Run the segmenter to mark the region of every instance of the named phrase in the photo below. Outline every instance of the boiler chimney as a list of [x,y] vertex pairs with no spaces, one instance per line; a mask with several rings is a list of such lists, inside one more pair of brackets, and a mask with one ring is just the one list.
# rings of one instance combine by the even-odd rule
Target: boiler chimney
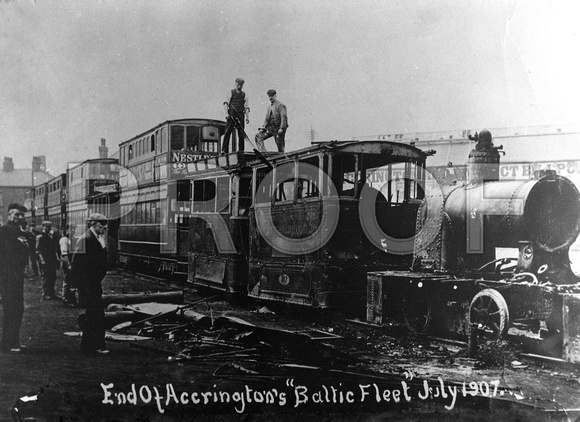
[[99,158],[108,158],[108,147],[104,144],[106,144],[106,140],[105,138],[101,138],[101,146],[99,146]]
[[10,172],[14,170],[14,166],[13,159],[10,157],[4,157],[3,166],[3,171],[6,172]]
[[469,136],[469,139],[477,142],[475,148],[469,153],[467,180],[469,184],[478,184],[487,181],[495,181],[499,180],[500,151],[504,146],[494,146],[491,133],[485,129],[473,136]]

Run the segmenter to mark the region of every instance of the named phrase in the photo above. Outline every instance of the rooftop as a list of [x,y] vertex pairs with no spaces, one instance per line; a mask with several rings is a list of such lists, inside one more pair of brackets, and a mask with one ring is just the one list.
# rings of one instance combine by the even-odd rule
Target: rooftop
[[[11,171],[5,171],[0,168],[0,187],[31,187],[32,183],[32,169],[15,169]],[[37,186],[53,178],[53,176],[45,171],[34,171],[34,185]]]

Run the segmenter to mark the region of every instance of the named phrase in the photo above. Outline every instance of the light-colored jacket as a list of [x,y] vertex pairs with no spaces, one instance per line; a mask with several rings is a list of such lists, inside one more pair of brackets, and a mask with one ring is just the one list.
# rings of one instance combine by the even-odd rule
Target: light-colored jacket
[[276,99],[269,107],[267,111],[265,121],[263,126],[268,130],[274,132],[280,129],[287,129],[288,125],[287,113],[286,106]]

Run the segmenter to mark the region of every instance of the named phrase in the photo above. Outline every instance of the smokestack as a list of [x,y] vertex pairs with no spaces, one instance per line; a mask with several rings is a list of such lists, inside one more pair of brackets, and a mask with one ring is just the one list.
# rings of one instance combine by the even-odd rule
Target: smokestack
[[46,171],[46,158],[43,154],[42,156],[34,156],[32,162],[32,169],[34,172],[45,171]]
[[3,166],[3,171],[6,172],[10,172],[14,170],[14,166],[13,159],[10,157],[4,157]]
[[101,146],[99,146],[99,158],[103,159],[104,158],[108,158],[108,147],[104,144],[106,144],[106,140],[105,138],[101,138]]
[[500,151],[504,146],[494,146],[491,133],[484,129],[478,135],[476,132],[475,136],[469,136],[469,139],[477,142],[474,150],[469,153],[467,182],[470,184],[478,184],[487,181],[495,181],[499,180]]

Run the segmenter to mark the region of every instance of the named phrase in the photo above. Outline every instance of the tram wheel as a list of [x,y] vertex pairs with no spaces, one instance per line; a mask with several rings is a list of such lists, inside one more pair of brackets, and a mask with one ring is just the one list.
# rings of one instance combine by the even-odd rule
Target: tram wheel
[[469,321],[471,329],[477,329],[483,331],[488,339],[493,340],[499,339],[509,329],[509,312],[508,307],[504,298],[497,290],[491,289],[484,289],[475,295],[469,307]]
[[403,299],[403,304],[402,311],[405,323],[407,327],[411,332],[420,334],[426,332],[432,320],[432,308],[431,299],[424,290],[419,290],[411,296],[405,296]]

